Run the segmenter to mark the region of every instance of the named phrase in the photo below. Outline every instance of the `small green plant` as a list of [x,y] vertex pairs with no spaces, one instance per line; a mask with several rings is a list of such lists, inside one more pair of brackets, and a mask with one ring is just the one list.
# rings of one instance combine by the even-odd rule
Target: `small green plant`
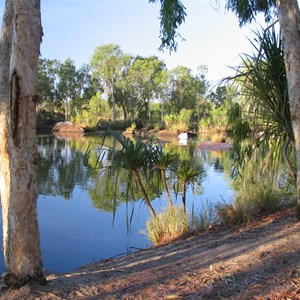
[[146,236],[156,245],[161,244],[175,239],[179,237],[188,232],[188,227],[187,222],[186,215],[182,207],[175,206],[168,206],[164,211],[158,214],[156,218],[152,217],[148,220],[146,225],[147,227]]

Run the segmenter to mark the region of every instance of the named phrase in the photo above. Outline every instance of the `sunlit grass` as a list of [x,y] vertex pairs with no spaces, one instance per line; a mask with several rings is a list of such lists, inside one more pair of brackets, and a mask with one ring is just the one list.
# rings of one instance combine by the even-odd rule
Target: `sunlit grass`
[[210,226],[212,222],[211,217],[211,211],[207,209],[203,209],[198,213],[194,214],[187,214],[182,207],[174,206],[167,206],[161,213],[157,214],[157,218],[152,218],[148,220],[146,225],[147,229],[145,233],[149,240],[150,240],[156,245],[163,244],[174,240],[195,232],[202,232],[206,230]]
[[157,218],[151,218],[148,220],[146,225],[147,227],[146,235],[155,245],[162,244],[169,241],[173,240],[179,237],[188,232],[188,228],[186,215],[183,208],[175,206],[168,206],[165,210],[157,214]]
[[212,222],[212,214],[210,209],[204,209],[203,207],[203,209],[195,214],[192,214],[189,219],[189,230],[191,231],[202,232],[204,231],[211,226]]
[[292,205],[295,197],[294,193],[288,193],[278,187],[270,184],[257,182],[254,186],[250,185],[240,190],[234,197],[233,204],[223,203],[216,204],[216,213],[221,223],[227,225],[246,223],[253,221],[259,216],[273,213],[284,209]]

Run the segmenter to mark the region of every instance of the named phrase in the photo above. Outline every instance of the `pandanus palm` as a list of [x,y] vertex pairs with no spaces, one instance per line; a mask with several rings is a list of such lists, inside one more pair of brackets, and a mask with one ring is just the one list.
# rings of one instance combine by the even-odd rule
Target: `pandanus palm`
[[169,205],[171,206],[173,205],[167,182],[166,171],[167,169],[170,165],[175,160],[177,155],[174,153],[170,151],[171,152],[164,152],[162,148],[163,147],[156,147],[154,150],[154,155],[153,159],[155,167],[159,169],[161,173],[161,176],[165,190],[167,194]]
[[[257,33],[256,44],[253,45],[255,49],[254,54],[242,56],[242,64],[237,70],[237,74],[235,78],[241,87],[241,92],[246,101],[245,106],[250,108],[247,113],[246,118],[242,115],[246,113],[241,109],[232,110],[231,122],[234,126],[234,131],[241,134],[235,135],[235,139],[239,143],[242,138],[248,139],[248,134],[251,126],[246,126],[247,130],[242,130],[241,124],[249,123],[255,131],[264,132],[255,141],[253,147],[260,147],[263,151],[263,145],[267,150],[272,143],[274,150],[274,155],[269,157],[280,157],[279,153],[281,152],[286,163],[289,172],[292,177],[296,179],[296,173],[291,158],[291,153],[293,149],[294,137],[292,128],[286,71],[284,62],[282,41],[274,29]],[[251,147],[247,147],[243,153],[252,155],[252,151],[247,151]],[[245,155],[241,152],[241,160],[245,160]]]
[[113,155],[112,159],[114,167],[119,167],[128,170],[132,175],[136,183],[142,194],[146,204],[152,216],[152,217],[156,218],[156,215],[146,191],[141,178],[141,171],[145,171],[149,168],[152,161],[153,154],[153,150],[152,146],[150,142],[144,142],[140,139],[137,139],[135,143],[130,139],[118,134],[113,132],[113,135],[121,145],[121,149],[119,150],[111,148],[110,151]]
[[186,214],[186,193],[187,185],[195,183],[197,179],[201,172],[202,171],[198,170],[189,163],[185,161],[184,161],[179,168],[175,171],[180,182],[182,186],[182,202],[184,211]]

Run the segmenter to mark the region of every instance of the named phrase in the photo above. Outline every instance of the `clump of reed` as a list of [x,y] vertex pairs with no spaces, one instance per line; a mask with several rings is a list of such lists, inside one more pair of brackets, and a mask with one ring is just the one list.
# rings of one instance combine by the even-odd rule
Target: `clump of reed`
[[221,202],[217,203],[214,207],[204,208],[198,213],[187,214],[183,207],[173,206],[166,207],[165,210],[158,214],[156,218],[151,218],[147,223],[147,229],[146,234],[149,239],[156,245],[162,244],[168,242],[195,232],[201,232],[216,224],[227,225],[246,224],[258,219],[262,216],[283,210],[293,205],[295,197],[294,191],[288,191],[283,189],[278,186],[270,184],[266,182],[256,182],[256,185],[248,185],[240,189],[235,195],[232,203]]
[[146,225],[147,229],[146,234],[147,236],[155,245],[162,244],[175,239],[188,233],[188,229],[187,218],[184,210],[182,207],[174,206],[168,206],[161,212],[157,214],[156,218],[152,217],[148,220]]
[[266,182],[258,182],[254,185],[250,185],[240,190],[235,196],[232,204],[226,203],[218,203],[216,206],[216,214],[220,223],[226,225],[230,225],[248,223],[255,220],[260,216],[273,213],[285,209],[293,204],[294,194],[286,191],[277,186],[265,183]]
[[203,209],[198,213],[194,213],[194,212],[190,214],[185,212],[184,208],[173,205],[165,208],[161,213],[157,214],[157,218],[150,218],[147,222],[147,229],[145,233],[149,239],[156,245],[163,244],[187,235],[197,232],[202,232],[209,228],[212,223],[211,209]]
[[208,229],[212,224],[212,211],[209,209],[203,209],[197,213],[193,213],[190,218],[189,225],[189,231],[198,232],[202,232]]

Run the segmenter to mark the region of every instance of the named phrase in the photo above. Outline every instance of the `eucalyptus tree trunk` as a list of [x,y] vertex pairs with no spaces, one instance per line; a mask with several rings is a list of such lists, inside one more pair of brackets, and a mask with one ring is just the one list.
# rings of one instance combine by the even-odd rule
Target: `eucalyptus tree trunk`
[[6,0],[0,42],[0,155],[1,159],[0,170],[0,186],[3,222],[3,249],[6,271],[5,280],[11,285],[16,287],[24,284],[31,280],[43,282],[42,264],[37,216],[37,183],[36,179],[37,171],[36,118],[37,84],[37,71],[39,51],[42,34],[40,12],[40,0]]
[[110,83],[110,85],[109,90],[112,103],[112,121],[115,122],[116,122],[116,111],[115,94],[115,89],[114,85],[115,85],[114,83]]
[[65,121],[68,121],[69,117],[68,107],[69,105],[69,97],[67,97],[64,102],[65,106]]
[[297,166],[297,189],[298,197],[297,204],[298,216],[300,219],[300,34],[299,36],[300,28],[300,14],[297,0],[277,0],[278,13],[282,36],[287,77],[291,116],[294,138]]
[[112,116],[113,122],[116,122],[116,106],[114,92],[112,94]]

